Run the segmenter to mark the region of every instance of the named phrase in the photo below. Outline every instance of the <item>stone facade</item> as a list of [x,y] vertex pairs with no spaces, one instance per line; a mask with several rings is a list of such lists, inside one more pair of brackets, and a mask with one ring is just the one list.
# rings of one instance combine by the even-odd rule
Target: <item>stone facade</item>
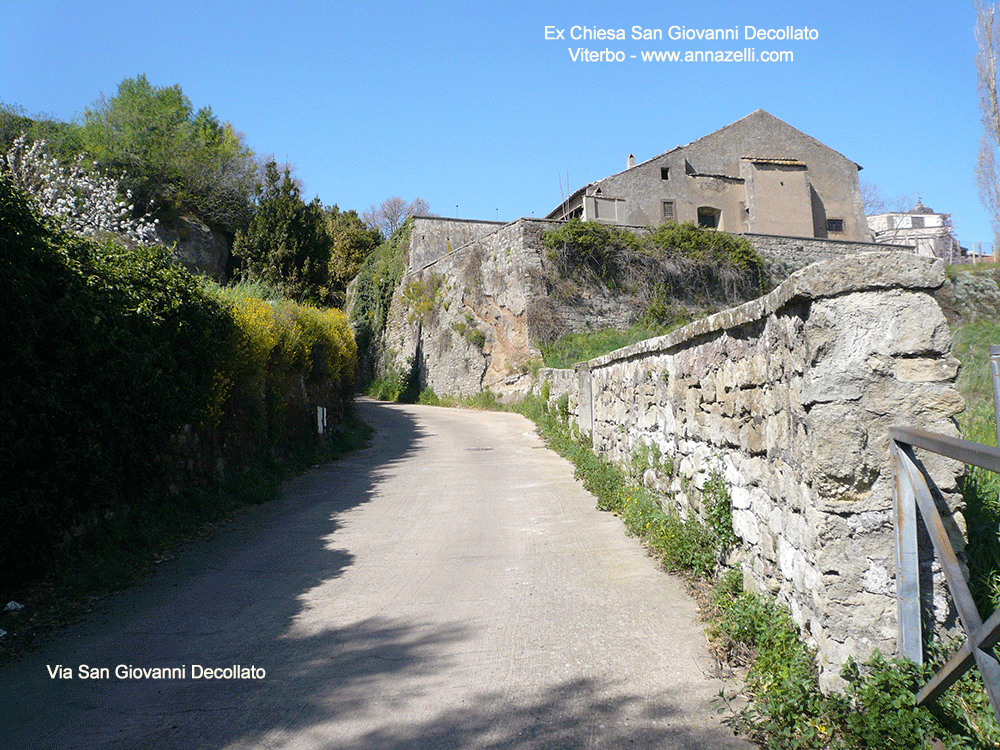
[[[569,393],[572,414],[583,433],[590,433],[595,450],[624,465],[647,444],[674,458],[674,475],[645,477],[679,505],[699,509],[699,491],[714,474],[721,475],[730,489],[745,581],[751,589],[772,594],[790,607],[793,616],[817,648],[824,687],[839,686],[839,668],[850,655],[863,661],[876,649],[895,654],[896,622],[892,501],[887,429],[898,424],[958,436],[954,418],[964,405],[954,386],[959,363],[951,357],[949,328],[932,292],[944,282],[944,263],[906,253],[860,253],[810,266],[794,275],[765,297],[694,323],[665,337],[649,340],[580,365],[575,373],[542,371],[540,376],[551,380],[550,399]],[[929,456],[924,460],[952,515],[947,522],[961,530],[957,484],[963,466]],[[939,582],[926,603],[939,625],[948,626],[953,616]]]
[[550,219],[580,218],[616,224],[657,226],[666,220],[695,223],[733,233],[751,233],[866,241],[871,238],[863,211],[858,177],[859,165],[764,110],[759,110],[706,136],[635,165],[631,156],[624,171],[582,187],[548,215]]

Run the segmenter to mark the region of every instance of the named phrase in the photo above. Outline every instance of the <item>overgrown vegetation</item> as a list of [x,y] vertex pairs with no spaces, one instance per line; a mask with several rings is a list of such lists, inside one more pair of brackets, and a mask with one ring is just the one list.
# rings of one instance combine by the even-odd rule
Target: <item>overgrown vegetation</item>
[[348,303],[351,324],[358,346],[360,362],[360,384],[363,389],[373,382],[378,374],[379,366],[383,361],[382,340],[386,329],[392,297],[403,276],[410,239],[411,221],[404,221],[403,225],[387,241],[380,244],[362,264],[349,292]]
[[243,137],[229,122],[220,122],[209,106],[195,109],[179,85],[159,87],[152,85],[143,74],[133,79],[126,78],[119,84],[116,94],[109,98],[102,96],[82,114],[81,147],[103,169],[121,175],[139,210],[197,214],[210,223],[231,233],[244,225],[250,212],[250,200],[257,186],[257,165],[252,152],[243,142]]
[[[704,306],[731,305],[759,296],[766,290],[767,282],[762,259],[745,239],[724,233],[697,228],[693,223],[680,224],[668,222],[643,235],[611,225],[572,220],[544,233],[542,240],[549,260],[553,261],[558,277],[586,283],[598,282],[610,288],[635,294],[645,306],[663,308],[668,299]],[[558,291],[558,283],[552,279],[553,291]]]
[[[745,239],[687,224],[668,222],[643,234],[610,225],[572,220],[544,232],[542,240],[548,262],[538,278],[547,295],[534,301],[528,312],[529,323],[548,367],[567,367],[647,338],[664,334],[704,315],[759,297],[768,286],[763,260]],[[582,332],[566,332],[559,310],[561,305],[573,307],[584,305],[596,295],[628,299],[635,322],[624,331],[621,327]]]
[[344,314],[212,287],[170,262],[167,250],[159,246],[125,247],[110,240],[97,242],[62,230],[37,217],[28,198],[0,176],[0,289],[9,310],[0,338],[5,357],[1,360],[0,451],[5,472],[0,504],[0,584],[9,588],[47,568],[68,547],[81,542],[108,522],[178,501],[169,488],[176,470],[179,435],[199,435],[202,442],[223,445],[237,467],[263,455],[285,456],[302,436],[315,436],[314,422],[297,418],[288,394],[293,381],[324,392],[334,410],[345,415],[353,390],[357,351]]
[[266,458],[243,470],[232,472],[223,483],[209,487],[190,488],[175,496],[169,504],[143,504],[103,522],[100,534],[90,534],[58,549],[44,575],[17,589],[5,589],[8,596],[24,606],[24,610],[0,611],[0,628],[9,634],[0,641],[0,664],[29,648],[37,637],[89,610],[96,599],[141,581],[161,563],[172,558],[184,543],[194,538],[211,536],[239,511],[279,498],[282,481],[311,466],[336,459],[365,445],[370,437],[372,428],[351,417],[331,433],[325,443],[302,447],[282,463]]
[[[383,239],[378,228],[362,219],[356,211],[341,211],[337,205],[325,206],[317,198],[307,204],[301,197],[301,186],[288,169],[254,153],[231,123],[221,121],[207,105],[196,110],[178,85],[158,87],[141,75],[121,82],[114,97],[102,97],[86,110],[78,122],[62,123],[45,116],[28,117],[19,106],[0,104],[0,164],[11,149],[36,155],[29,174],[73,173],[77,184],[113,185],[118,194],[114,229],[104,220],[109,211],[102,211],[99,229],[122,234],[120,227],[139,223],[149,228],[140,241],[153,240],[152,219],[159,221],[161,233],[177,230],[182,236],[190,223],[180,217],[194,216],[235,244],[227,275],[268,284],[293,300],[343,307],[347,286],[364,260]],[[94,191],[90,187],[56,194],[52,187],[66,181],[46,178],[31,192],[60,202],[63,212],[67,203],[79,203]],[[94,212],[76,211],[77,216],[89,220]],[[414,203],[427,212],[426,202]],[[372,213],[372,223],[383,214]]]

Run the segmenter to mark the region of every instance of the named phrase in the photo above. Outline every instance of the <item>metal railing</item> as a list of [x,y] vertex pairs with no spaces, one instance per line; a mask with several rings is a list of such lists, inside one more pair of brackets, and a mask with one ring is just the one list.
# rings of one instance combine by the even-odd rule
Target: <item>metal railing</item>
[[[939,434],[901,427],[890,429],[890,457],[892,469],[896,550],[896,575],[901,655],[919,664],[923,664],[923,650],[918,542],[917,509],[928,532],[966,636],[965,642],[951,658],[917,694],[917,705],[932,702],[974,665],[978,667],[995,715],[1000,719],[1000,664],[992,649],[1000,640],[1000,611],[996,612],[984,623],[973,598],[936,502],[940,494],[915,454],[915,449],[921,449],[953,459],[965,464],[1000,473],[1000,449]],[[1000,443],[1000,346],[990,346],[990,353],[998,436]]]

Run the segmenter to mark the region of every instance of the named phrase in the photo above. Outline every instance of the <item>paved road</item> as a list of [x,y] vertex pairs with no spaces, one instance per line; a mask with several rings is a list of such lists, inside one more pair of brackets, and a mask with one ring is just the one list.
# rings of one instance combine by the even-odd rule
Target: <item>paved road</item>
[[[378,431],[370,448],[315,470],[287,485],[284,500],[246,513],[222,537],[192,545],[143,587],[114,598],[83,622],[61,632],[41,649],[0,672],[0,748],[297,748],[406,750],[452,748],[748,748],[720,724],[710,704],[722,684],[705,676],[710,662],[693,603],[608,513],[597,512],[567,463],[543,447],[528,421],[515,415],[364,402],[362,414]],[[205,670],[241,667],[248,679],[206,679]],[[183,679],[156,679],[133,671],[160,667],[183,671]],[[57,664],[69,669],[72,680],[49,676]],[[131,677],[116,678],[117,665],[132,666]]]

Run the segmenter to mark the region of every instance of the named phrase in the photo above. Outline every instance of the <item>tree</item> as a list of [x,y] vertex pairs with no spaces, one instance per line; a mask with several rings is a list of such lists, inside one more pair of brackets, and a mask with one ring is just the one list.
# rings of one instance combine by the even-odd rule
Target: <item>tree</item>
[[1000,234],[1000,159],[997,154],[1000,147],[1000,106],[998,102],[997,57],[1000,50],[1000,27],[997,22],[995,6],[984,7],[982,0],[976,0],[976,38],[978,47],[976,62],[980,114],[983,128],[976,171],[976,178],[980,199],[990,215],[994,234],[994,247],[999,246]]
[[377,229],[386,239],[391,237],[407,217],[415,215],[431,215],[429,204],[423,199],[418,197],[408,203],[397,196],[392,196],[377,206],[373,205],[361,214],[362,220],[371,227]]
[[35,210],[42,216],[57,218],[66,230],[85,236],[103,236],[111,234],[136,244],[151,244],[157,241],[155,221],[147,216],[133,216],[133,206],[126,203],[131,194],[122,190],[116,181],[89,168],[81,155],[65,166],[48,153],[46,141],[30,141],[23,133],[12,144],[5,154],[0,153],[0,175],[8,175],[13,185],[32,198]]
[[299,188],[287,168],[280,175],[276,163],[272,160],[266,164],[263,191],[251,215],[247,228],[236,233],[232,252],[241,264],[238,274],[243,280],[260,281],[279,290],[282,294],[292,299],[323,304],[329,304],[329,270],[331,243],[322,206],[318,198],[307,204],[302,200]]
[[346,302],[346,288],[357,274],[360,267],[381,242],[381,236],[379,231],[365,224],[354,209],[343,212],[335,205],[324,209],[324,216],[331,243],[329,274],[330,299],[333,306],[342,307]]
[[143,74],[136,78],[122,80],[115,96],[108,100],[103,96],[83,114],[83,146],[103,168],[121,174],[124,185],[132,191],[137,205],[142,212],[154,201],[162,210],[190,211],[228,231],[234,231],[244,224],[249,214],[250,198],[258,184],[258,167],[251,150],[243,144],[243,136],[228,123],[221,123],[208,106],[196,111],[179,86],[157,87],[150,84]]
[[885,196],[876,184],[861,180],[860,187],[863,209],[866,216],[883,213],[904,213],[911,209],[920,200],[913,193],[889,198]]

